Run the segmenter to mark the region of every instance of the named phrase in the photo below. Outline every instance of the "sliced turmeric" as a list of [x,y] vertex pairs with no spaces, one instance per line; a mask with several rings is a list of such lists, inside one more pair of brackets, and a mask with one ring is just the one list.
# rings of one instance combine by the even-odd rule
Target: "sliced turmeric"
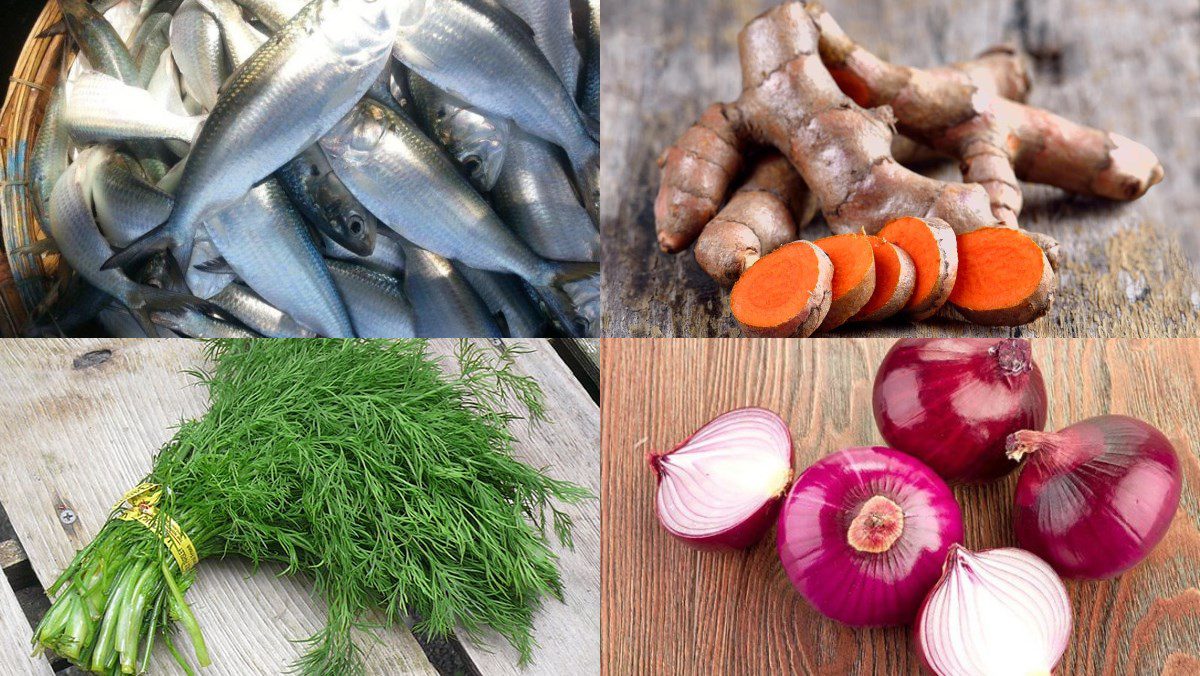
[[777,153],[771,153],[759,159],[747,179],[717,216],[705,226],[696,243],[694,254],[700,267],[722,286],[730,287],[745,270],[762,256],[797,238],[798,229],[807,224],[815,215],[817,208],[815,200],[789,162]]
[[988,326],[1014,326],[1028,323],[1045,314],[1053,301],[1055,278],[1049,260],[1037,242],[1023,231],[1006,228],[986,228],[957,236],[959,263],[957,279],[949,299],[951,307],[970,322]]
[[819,331],[829,331],[841,325],[863,308],[871,298],[876,284],[876,274],[873,247],[869,236],[861,234],[847,234],[828,237],[817,240],[813,243],[822,249],[829,257],[833,265],[832,298],[830,309],[820,326]]
[[911,257],[896,245],[877,236],[869,236],[873,250],[875,266],[875,287],[870,300],[848,321],[880,321],[890,318],[902,310],[913,294],[915,288],[916,276],[915,266]]
[[787,244],[766,255],[745,271],[734,285],[730,295],[730,303],[732,314],[746,335],[769,337],[807,337],[817,330],[829,311],[832,298],[833,264],[823,250],[811,242],[801,240]]
[[959,264],[959,259],[955,234],[946,222],[936,218],[903,217],[891,221],[879,232],[879,236],[903,250],[913,261],[916,275],[914,291],[903,310],[914,319],[924,319],[936,313],[948,299],[954,287]]

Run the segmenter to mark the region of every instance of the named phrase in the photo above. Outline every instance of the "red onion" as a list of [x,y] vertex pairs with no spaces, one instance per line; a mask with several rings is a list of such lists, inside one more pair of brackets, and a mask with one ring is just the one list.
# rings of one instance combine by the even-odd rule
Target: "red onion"
[[927,591],[937,580],[950,545],[961,542],[963,531],[961,511],[948,486],[930,469],[912,457],[890,448],[870,447],[845,449],[817,461],[797,479],[785,501],[778,525],[778,552],[786,572],[799,593],[822,614],[850,625],[863,626],[906,624],[913,619]]
[[667,531],[693,545],[705,548],[745,548],[759,541],[770,526],[777,512],[780,499],[791,479],[792,442],[789,428],[775,413],[761,408],[742,408],[723,414],[702,427],[668,453],[649,455],[647,459],[659,479],[656,500],[658,518]]
[[1043,429],[1046,418],[1046,395],[1041,372],[1032,360],[1029,341],[1012,339],[907,339],[898,341],[882,361],[874,383],[873,406],[877,426],[888,445],[919,458],[950,483],[997,479],[1018,466],[1005,457],[1005,440],[1008,434],[1023,429]]
[[1159,430],[1135,418],[1113,415],[1090,418],[1054,433],[1019,431],[1009,437],[1007,446],[1012,457],[1030,456],[1018,480],[1015,501],[1015,530],[1020,545],[1046,559],[1061,574],[1068,577],[1101,578],[1114,577],[1142,561],[1164,536],[1179,505],[1182,481],[1178,458],[1172,445]]
[[918,651],[926,665],[938,676],[966,676],[998,674],[1050,674],[1065,650],[1072,628],[1072,610],[1063,582],[1048,564],[1029,552],[1014,548],[1002,548],[972,553],[956,544],[951,548],[943,574],[926,598],[915,624]]

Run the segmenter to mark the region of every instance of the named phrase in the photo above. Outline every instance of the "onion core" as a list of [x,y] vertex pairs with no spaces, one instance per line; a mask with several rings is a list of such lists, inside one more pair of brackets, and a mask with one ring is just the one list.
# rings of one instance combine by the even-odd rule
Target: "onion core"
[[920,655],[931,671],[942,676],[997,676],[1013,674],[1050,674],[1061,658],[1072,630],[1072,612],[1065,586],[1052,568],[1032,553],[1017,548],[1002,548],[973,553],[956,544],[950,550],[942,577],[930,591],[915,624],[916,641]]
[[825,457],[808,468],[797,480],[785,500],[778,524],[778,553],[793,586],[813,607],[828,617],[855,626],[898,625],[912,621],[927,591],[939,577],[949,546],[962,540],[962,514],[947,484],[930,469],[911,456],[887,447],[850,448]]
[[1029,341],[1012,339],[909,339],[896,342],[881,364],[874,383],[873,406],[877,427],[890,446],[915,456],[951,483],[994,480],[1019,466],[1005,456],[1005,438],[1020,429],[1043,429],[1046,418],[1047,399],[1042,374],[1032,359]]
[[1159,430],[1141,421],[1127,416],[1110,415],[1088,419],[1053,433],[1021,430],[1008,437],[1009,455],[1015,458],[1029,456],[1018,480],[1015,498],[1014,523],[1018,544],[1048,561],[1062,576],[1099,579],[1113,577],[1141,562],[1165,535],[1179,504],[1182,482],[1179,461],[1173,446]]
[[787,425],[774,413],[762,408],[744,408],[728,412],[714,419],[666,454],[649,454],[648,461],[658,479],[656,506],[659,521],[668,532],[694,546],[705,548],[745,548],[759,541],[774,520],[780,499],[791,481],[792,441]]

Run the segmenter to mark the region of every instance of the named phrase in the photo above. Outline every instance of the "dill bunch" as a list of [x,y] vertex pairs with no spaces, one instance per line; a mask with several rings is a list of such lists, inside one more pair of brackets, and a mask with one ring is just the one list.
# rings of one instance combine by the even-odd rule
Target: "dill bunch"
[[158,454],[144,483],[162,488],[154,530],[134,521],[111,519],[51,588],[59,595],[35,633],[34,641],[99,674],[144,672],[155,637],[161,637],[183,665],[169,632],[177,622],[190,638],[202,667],[208,660],[202,634],[182,595],[194,580],[162,542],[172,519],[194,544],[197,558],[242,556],[254,563],[281,562],[289,573],[306,573],[328,605],[327,626],[312,638],[296,670],[305,674],[355,674],[363,671],[362,651],[353,638],[353,629],[396,625],[415,615],[414,630],[436,638],[459,628],[473,636],[487,627],[509,640],[527,661],[533,648],[532,615],[546,594],[562,599],[562,585],[548,530],[569,546],[572,519],[554,503],[573,503],[591,497],[583,487],[554,479],[512,457],[514,408],[534,422],[544,417],[543,394],[535,381],[512,370],[516,346],[498,352],[459,342],[453,369],[430,356],[424,341],[224,340],[207,344],[212,369],[192,373],[209,391],[211,407],[202,418],[185,422]]

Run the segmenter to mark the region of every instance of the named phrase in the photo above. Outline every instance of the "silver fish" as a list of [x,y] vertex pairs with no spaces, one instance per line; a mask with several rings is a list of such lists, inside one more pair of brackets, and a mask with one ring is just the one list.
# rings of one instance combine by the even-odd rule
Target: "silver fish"
[[131,85],[140,85],[137,65],[121,37],[104,16],[84,0],[59,0],[67,30],[78,45],[90,64],[98,71]]
[[404,265],[404,255],[402,246],[397,238],[390,236],[377,237],[371,254],[365,256],[361,256],[341,246],[335,241],[327,236],[322,235],[326,257],[359,264],[382,273],[397,277],[403,275]]
[[228,264],[246,284],[274,306],[284,311],[302,325],[325,337],[354,337],[354,330],[349,315],[321,255],[308,233],[306,225],[276,180],[270,179],[259,184],[242,199],[207,220],[205,225],[213,241]]
[[170,46],[182,75],[185,91],[200,102],[206,109],[211,110],[216,104],[220,87],[232,70],[225,55],[220,26],[216,18],[202,7],[196,0],[185,0],[174,16],[170,28]]
[[415,337],[413,310],[398,279],[362,266],[337,260],[328,260],[327,265],[350,312],[357,336],[365,338],[404,338]]
[[185,274],[186,284],[191,293],[199,298],[210,299],[218,294],[236,281],[237,275],[229,271],[213,271],[205,268],[203,264],[212,260],[222,258],[222,254],[217,248],[206,228],[200,228],[197,232],[192,252],[191,264]]
[[111,243],[116,246],[125,246],[161,223],[168,217],[173,205],[173,198],[148,181],[141,166],[130,156],[103,147],[97,150],[97,164],[93,173],[92,192],[96,215],[100,228]]
[[46,112],[36,138],[30,164],[30,185],[32,189],[33,203],[38,220],[44,229],[48,228],[48,220],[50,200],[55,184],[67,167],[71,140],[63,118],[65,103],[65,84],[60,82],[52,91],[47,105]]
[[375,247],[378,221],[350,192],[332,170],[319,144],[314,144],[276,172],[281,184],[305,219],[322,234],[332,239],[341,246],[359,256],[369,256]]
[[130,49],[138,69],[138,86],[147,87],[159,66],[161,56],[169,46],[169,27],[172,19],[171,15],[162,12],[149,15],[139,27],[130,44]]
[[[408,117],[412,113],[405,109],[403,101],[393,95],[392,83],[393,79],[391,68],[384,68],[371,86],[366,95],[375,101],[387,107],[394,112],[402,116]],[[393,58],[390,63],[395,63]]]
[[92,214],[89,185],[96,155],[93,149],[84,151],[59,179],[52,196],[49,223],[50,233],[65,260],[89,283],[113,297],[132,312],[149,332],[153,331],[148,312],[154,309],[168,309],[187,305],[198,306],[203,303],[192,297],[136,283],[120,270],[102,270],[101,265],[111,253],[111,248],[100,232]]
[[502,333],[496,324],[487,305],[445,258],[415,246],[405,246],[406,262],[404,289],[414,308],[416,319],[416,332],[419,337],[502,337]]
[[64,122],[73,139],[82,143],[166,139],[189,144],[196,135],[204,117],[185,117],[170,112],[146,90],[123,84],[119,80],[100,73],[85,73],[68,89],[64,114]]
[[168,222],[108,261],[107,266],[117,266],[136,260],[152,251],[174,247],[178,260],[187,262],[194,230],[207,215],[242,198],[252,187],[319,139],[360,100],[386,63],[400,18],[412,0],[314,0],[260,49],[231,76],[193,146],[176,195],[176,206]]
[[535,41],[570,93],[576,92],[581,64],[581,57],[575,42],[571,6],[569,0],[502,0],[502,4],[519,16],[533,32]]
[[560,286],[566,280],[590,274],[593,268],[547,261],[537,256],[509,230],[478,193],[460,176],[447,156],[412,123],[367,99],[320,141],[336,173],[356,197],[387,226],[417,246],[477,268],[517,274],[536,287],[551,288]]
[[267,36],[254,29],[243,17],[241,8],[231,0],[196,0],[207,12],[215,18],[220,26],[227,56],[231,67],[235,69],[248,59],[267,40]]
[[117,303],[113,303],[101,310],[96,318],[107,336],[118,338],[173,338],[179,336],[165,327],[160,327],[152,323],[147,326],[142,324],[132,313]]
[[540,311],[521,280],[512,275],[477,270],[461,265],[455,265],[455,269],[464,277],[489,309],[506,337],[538,337],[546,335],[547,321]]
[[235,283],[228,286],[210,299],[212,303],[239,320],[249,328],[264,336],[279,338],[307,338],[316,337],[316,333],[303,327],[285,313],[272,305],[249,288],[239,283]]
[[259,338],[261,335],[239,324],[213,317],[190,308],[177,308],[179,309],[155,311],[150,316],[154,323],[188,337],[204,339],[229,338]]
[[237,0],[238,4],[261,21],[267,27],[273,31],[277,31],[285,25],[303,9],[309,0]]
[[586,5],[583,9],[586,13],[586,32],[581,37],[584,47],[584,66],[578,96],[582,110],[593,120],[600,121],[600,92],[601,78],[600,55],[600,13],[599,0],[571,0]]
[[511,130],[508,120],[482,111],[439,89],[415,73],[409,73],[409,86],[417,119],[432,138],[438,141],[467,173],[473,185],[483,193],[492,190],[504,164]]
[[555,148],[542,140],[516,130],[509,142],[508,156],[491,196],[497,212],[512,229],[540,256],[553,260],[598,262],[600,258],[600,241],[599,234],[588,213],[583,207]]
[[395,57],[440,88],[484,109],[510,119],[527,131],[563,147],[570,158],[574,172],[586,196],[589,212],[598,211],[598,171],[599,155],[598,130],[593,129],[534,41],[520,19],[491,0],[444,0],[426,3],[416,20],[402,27],[396,42]]
[[183,94],[180,87],[178,71],[175,66],[172,51],[168,48],[160,56],[159,63],[147,86],[147,90],[165,109],[174,114],[182,116],[190,116],[183,103]]

